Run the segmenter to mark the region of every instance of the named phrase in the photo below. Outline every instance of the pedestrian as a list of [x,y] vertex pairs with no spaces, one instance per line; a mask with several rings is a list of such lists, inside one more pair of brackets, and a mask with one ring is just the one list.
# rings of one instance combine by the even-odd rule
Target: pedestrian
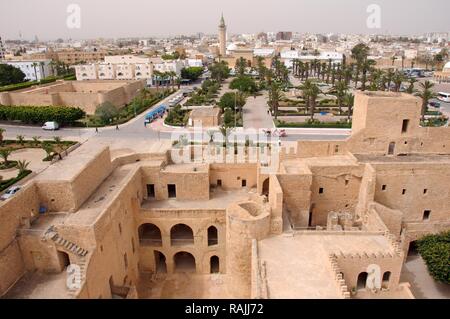
[[146,127],[147,126],[147,122],[145,120],[144,122],[144,126]]
[[119,126],[117,124],[116,126],[116,130],[119,130]]
[[98,127],[96,127],[95,130],[96,133],[100,132],[98,131]]

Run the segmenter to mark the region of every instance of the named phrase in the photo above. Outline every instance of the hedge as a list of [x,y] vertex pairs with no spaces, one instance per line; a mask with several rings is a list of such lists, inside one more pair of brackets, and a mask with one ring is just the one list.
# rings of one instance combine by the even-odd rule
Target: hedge
[[16,177],[8,180],[4,180],[0,181],[0,192],[3,191],[21,180],[33,172],[29,170],[25,170]]
[[352,125],[351,123],[343,122],[330,122],[310,123],[306,122],[300,123],[277,121],[276,126],[280,128],[336,128],[349,129],[353,126]]
[[450,231],[448,231],[437,235],[432,235],[426,236],[418,241],[418,251],[424,260],[430,273],[436,281],[444,283],[450,284]]
[[44,123],[48,121],[55,121],[61,124],[65,124],[72,123],[83,118],[85,116],[85,112],[79,108],[56,106],[44,106],[40,107],[34,106],[4,106],[0,105],[0,120],[7,121],[20,121],[24,123],[30,123],[35,124],[40,123]]
[[32,81],[9,85],[0,87],[0,92],[12,91],[24,89],[28,88],[35,85],[40,85],[45,84],[52,83],[60,79],[63,79],[68,81],[75,80],[76,76],[72,74],[68,74],[70,75],[61,76],[57,76],[57,77],[53,76],[45,78],[39,81]]

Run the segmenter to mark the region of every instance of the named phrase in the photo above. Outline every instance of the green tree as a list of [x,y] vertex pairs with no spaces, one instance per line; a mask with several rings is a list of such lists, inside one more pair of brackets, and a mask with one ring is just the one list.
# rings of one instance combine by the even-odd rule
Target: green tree
[[245,74],[246,69],[248,64],[245,58],[241,57],[240,58],[236,60],[236,64],[235,67],[237,74],[241,77],[243,77]]
[[425,121],[425,115],[428,108],[428,104],[430,99],[436,98],[436,94],[433,90],[434,84],[427,80],[428,81],[422,82],[419,84],[420,88],[420,90],[416,95],[422,99],[422,106],[421,115],[422,121]]
[[232,80],[229,86],[232,89],[236,89],[242,92],[244,92],[252,94],[257,92],[258,90],[257,84],[253,78],[246,76],[240,76]]
[[337,102],[339,109],[339,114],[342,114],[342,109],[344,101],[344,98],[349,88],[345,81],[341,81],[337,82],[334,88],[334,89],[336,92]]
[[15,84],[24,82],[26,76],[20,69],[8,64],[0,64],[0,86],[3,86]]
[[275,119],[277,119],[279,106],[279,102],[283,99],[284,95],[279,84],[275,82],[273,82],[270,87],[269,92],[269,105],[271,109],[275,116]]
[[100,105],[96,108],[95,115],[99,117],[104,124],[107,124],[119,114],[119,112],[116,106],[110,102],[105,102]]
[[446,284],[450,284],[450,231],[449,231],[436,235],[430,235],[426,236],[418,241],[418,251],[424,260],[427,265],[428,270],[435,280]]
[[42,147],[44,151],[45,151],[47,155],[47,159],[51,159],[53,157],[54,149],[54,145],[47,141],[42,144]]
[[230,74],[230,70],[227,63],[225,61],[221,61],[213,64],[209,66],[209,70],[211,74],[211,78],[215,80],[220,83],[224,80],[228,78]]
[[413,78],[409,78],[408,83],[409,81],[409,85],[406,91],[409,94],[413,94],[417,92],[417,90],[415,88],[415,83],[417,83],[417,79]]
[[239,94],[235,92],[226,92],[221,98],[218,104],[221,109],[224,110],[228,108],[234,111],[235,109],[235,105],[238,109],[244,106],[246,102],[246,100],[243,94]]
[[188,68],[183,68],[181,71],[181,77],[184,79],[188,79],[192,81],[196,81],[203,73],[204,70],[203,67],[186,67]]
[[355,98],[353,94],[349,93],[346,93],[343,99],[343,102],[344,104],[347,108],[348,113],[347,116],[348,121],[350,122],[353,111],[354,101]]

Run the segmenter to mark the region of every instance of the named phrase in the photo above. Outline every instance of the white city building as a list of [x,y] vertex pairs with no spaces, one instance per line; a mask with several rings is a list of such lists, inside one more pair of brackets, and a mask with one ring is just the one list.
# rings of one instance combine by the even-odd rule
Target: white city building
[[34,81],[39,81],[44,78],[49,76],[53,76],[53,69],[51,65],[51,60],[18,60],[16,61],[5,61],[5,63],[13,66],[21,70],[25,75],[25,80]]
[[331,63],[335,64],[342,63],[343,59],[343,54],[338,52],[322,52],[318,55],[303,55],[300,51],[296,50],[289,50],[285,51],[282,51],[280,55],[281,59],[285,66],[289,68],[293,66],[293,60],[299,60],[303,62],[308,62],[312,61],[317,60],[321,62],[329,62],[331,59]]

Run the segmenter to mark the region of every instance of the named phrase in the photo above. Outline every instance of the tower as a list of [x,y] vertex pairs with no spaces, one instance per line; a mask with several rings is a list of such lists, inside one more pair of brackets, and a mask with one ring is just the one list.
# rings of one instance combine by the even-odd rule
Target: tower
[[219,52],[220,56],[225,56],[226,54],[226,33],[227,27],[226,27],[224,19],[223,14],[222,15],[219,26]]

